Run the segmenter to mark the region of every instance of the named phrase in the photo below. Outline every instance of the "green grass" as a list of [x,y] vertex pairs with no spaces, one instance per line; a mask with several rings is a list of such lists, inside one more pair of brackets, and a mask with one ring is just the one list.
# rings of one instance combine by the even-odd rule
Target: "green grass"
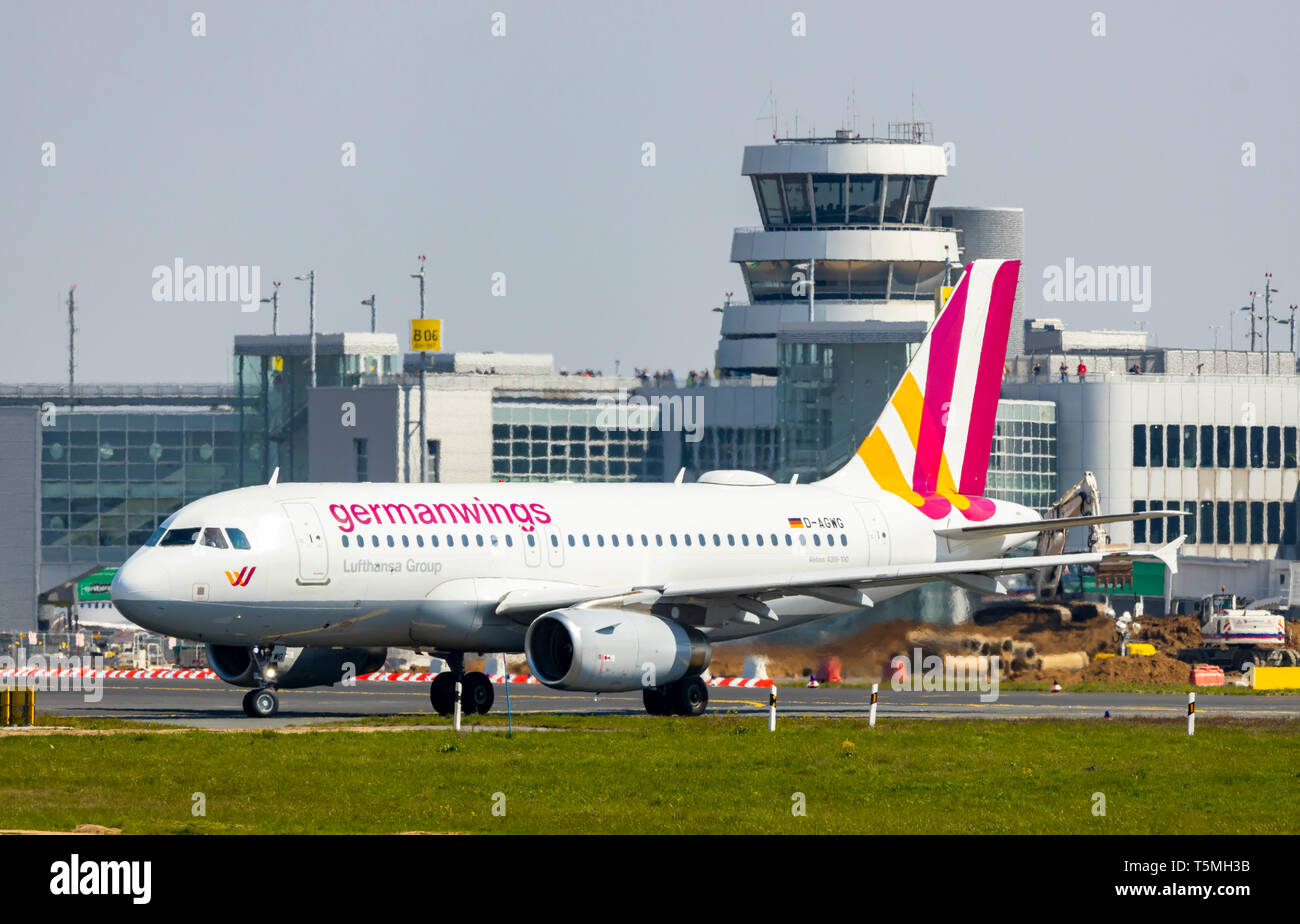
[[[640,716],[525,716],[516,722],[556,730],[505,734],[419,730],[384,732],[187,732],[167,736],[145,731],[103,735],[54,735],[0,738],[0,828],[69,830],[81,822],[105,825],[131,833],[389,833],[409,830],[532,833],[845,833],[1295,833],[1300,830],[1300,721],[1202,720],[1193,739],[1181,722],[1110,721],[885,721],[872,731],[862,721],[782,719],[774,736],[760,717],[649,720]],[[206,817],[190,814],[195,792],[206,794]],[[791,814],[795,792],[806,796],[806,818]],[[1107,815],[1093,816],[1093,793],[1105,793]],[[493,794],[504,793],[506,816],[492,815]]]

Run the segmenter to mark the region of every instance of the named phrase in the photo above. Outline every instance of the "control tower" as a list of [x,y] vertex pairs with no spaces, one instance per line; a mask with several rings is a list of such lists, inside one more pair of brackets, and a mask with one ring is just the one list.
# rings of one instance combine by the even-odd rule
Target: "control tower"
[[745,148],[741,173],[751,181],[763,226],[734,230],[730,258],[740,269],[750,303],[725,306],[716,365],[724,377],[775,376],[781,472],[815,476],[848,456],[881,409],[936,314],[936,291],[948,279],[954,285],[960,273],[957,229],[931,225],[930,208],[937,181],[947,173],[946,158],[927,123],[892,123],[888,138],[864,138],[843,129],[830,138],[785,139]]

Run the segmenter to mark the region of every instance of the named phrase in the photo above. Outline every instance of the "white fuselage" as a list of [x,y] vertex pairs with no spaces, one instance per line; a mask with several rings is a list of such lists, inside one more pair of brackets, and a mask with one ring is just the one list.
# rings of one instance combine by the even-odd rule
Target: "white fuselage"
[[[815,485],[501,483],[497,484],[286,484],[237,489],[190,503],[164,525],[242,530],[248,549],[202,545],[148,545],[131,556],[113,582],[114,603],[134,622],[161,633],[225,645],[358,646],[422,647],[448,651],[521,651],[528,620],[496,614],[497,605],[506,593],[559,588],[658,588],[684,581],[761,576],[811,578],[821,571],[994,557],[1026,540],[1029,534],[956,542],[937,537],[934,529],[967,524],[959,513],[933,521],[891,494],[858,498]],[[779,629],[850,608],[808,596],[786,596],[770,602],[778,619],[752,623],[717,618],[700,626],[715,641]],[[1037,520],[1034,511],[1000,501],[990,523]],[[900,584],[872,591],[874,602],[905,591],[916,584]]]

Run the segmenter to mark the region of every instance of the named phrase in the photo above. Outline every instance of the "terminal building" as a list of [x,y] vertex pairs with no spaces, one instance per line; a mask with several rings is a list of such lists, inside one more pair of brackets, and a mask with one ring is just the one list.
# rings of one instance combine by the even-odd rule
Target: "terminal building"
[[[1286,606],[1300,606],[1300,536],[1298,432],[1300,428],[1300,382],[1294,353],[1150,348],[1144,331],[1068,331],[1058,319],[1037,319],[1025,323],[1026,354],[1010,359],[1003,397],[1054,404],[1059,434],[1055,470],[1060,484],[1072,485],[1085,470],[1095,472],[1106,511],[1171,509],[1178,515],[1136,524],[1118,523],[1108,527],[1112,541],[1151,549],[1181,535],[1186,537],[1179,570],[1166,595],[1186,609],[1199,597],[1223,587],[1256,600],[1281,598]],[[1076,370],[1081,362],[1087,369],[1081,382]]]

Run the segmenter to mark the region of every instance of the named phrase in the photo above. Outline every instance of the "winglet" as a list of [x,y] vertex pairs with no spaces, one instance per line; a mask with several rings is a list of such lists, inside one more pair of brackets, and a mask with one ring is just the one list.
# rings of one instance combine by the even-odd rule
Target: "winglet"
[[273,472],[268,482],[268,486],[273,486],[277,484],[280,471],[280,468],[277,466]]
[[1154,557],[1164,563],[1171,574],[1176,574],[1178,570],[1177,559],[1178,550],[1186,540],[1186,536],[1182,535],[1152,553]]

